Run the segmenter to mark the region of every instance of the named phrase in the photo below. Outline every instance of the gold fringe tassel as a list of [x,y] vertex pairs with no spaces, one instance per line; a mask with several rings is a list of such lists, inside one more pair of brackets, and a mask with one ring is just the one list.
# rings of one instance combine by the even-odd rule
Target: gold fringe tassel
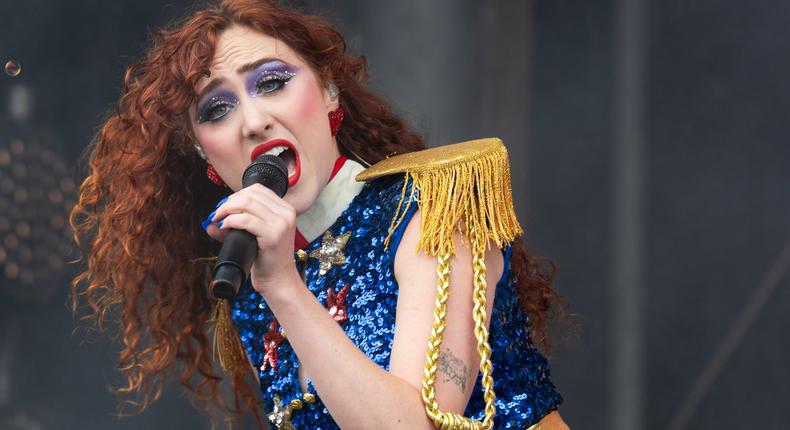
[[420,194],[417,200],[421,214],[422,227],[417,251],[424,251],[427,255],[438,256],[444,250],[449,250],[451,256],[455,254],[454,234],[456,230],[462,232],[471,241],[473,235],[481,238],[481,245],[487,248],[490,240],[501,249],[523,232],[517,220],[512,200],[510,173],[507,152],[499,139],[483,139],[484,145],[471,146],[467,143],[461,155],[450,161],[444,160],[426,163],[413,170],[405,169],[407,182],[412,179],[414,186],[411,195],[407,200],[405,186],[385,245],[389,244],[390,237],[405,216],[416,188]]
[[251,366],[247,357],[245,349],[237,332],[234,323],[231,318],[230,305],[227,299],[217,299],[214,321],[215,326],[214,337],[214,351],[219,357],[221,367],[226,371],[232,374],[242,373]]

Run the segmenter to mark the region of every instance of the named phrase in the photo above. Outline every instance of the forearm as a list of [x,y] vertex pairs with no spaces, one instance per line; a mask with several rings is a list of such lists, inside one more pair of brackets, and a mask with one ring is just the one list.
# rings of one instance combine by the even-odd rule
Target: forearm
[[309,291],[303,286],[294,288],[284,288],[289,294],[274,294],[265,298],[285,331],[288,339],[322,400],[339,426],[344,429],[394,428],[433,429],[433,425],[427,417],[417,387],[386,371],[370,360],[353,344],[340,327]]

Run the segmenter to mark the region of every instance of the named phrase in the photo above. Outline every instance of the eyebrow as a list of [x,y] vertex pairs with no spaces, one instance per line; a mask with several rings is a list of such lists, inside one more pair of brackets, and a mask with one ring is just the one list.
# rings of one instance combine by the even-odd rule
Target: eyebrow
[[[243,65],[237,69],[236,74],[243,74],[248,72],[257,68],[263,64],[276,61],[282,62],[282,60],[275,58],[270,57],[266,57],[247,64]],[[220,85],[224,80],[220,78],[215,78],[210,81],[198,94],[196,100],[200,101],[208,93]]]

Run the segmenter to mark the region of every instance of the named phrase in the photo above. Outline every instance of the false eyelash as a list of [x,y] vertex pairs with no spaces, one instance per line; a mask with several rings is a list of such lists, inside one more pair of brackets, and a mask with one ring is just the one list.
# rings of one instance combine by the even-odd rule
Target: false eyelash
[[279,80],[285,83],[296,75],[296,73],[289,71],[271,71],[261,76],[255,81],[254,88],[258,88],[262,84],[274,80]]
[[211,121],[207,116],[210,111],[214,108],[218,106],[223,104],[227,104],[232,109],[236,103],[232,101],[230,101],[223,97],[215,96],[205,103],[198,116],[198,123],[206,122],[207,121]]

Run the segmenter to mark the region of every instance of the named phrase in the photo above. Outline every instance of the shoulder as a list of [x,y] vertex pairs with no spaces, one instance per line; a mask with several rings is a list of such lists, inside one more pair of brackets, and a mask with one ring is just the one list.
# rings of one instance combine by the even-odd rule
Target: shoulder
[[[424,267],[432,272],[436,269],[437,257],[429,256],[422,252],[416,251],[419,241],[422,228],[422,212],[417,208],[404,229],[402,237],[395,252],[395,261],[394,265],[396,274],[402,273],[405,277],[414,273],[415,269]],[[454,271],[472,272],[473,255],[468,241],[461,233],[456,231],[454,238],[456,254],[450,259]],[[494,243],[489,243],[484,260],[487,275],[501,275],[504,269],[504,258],[503,253]]]

